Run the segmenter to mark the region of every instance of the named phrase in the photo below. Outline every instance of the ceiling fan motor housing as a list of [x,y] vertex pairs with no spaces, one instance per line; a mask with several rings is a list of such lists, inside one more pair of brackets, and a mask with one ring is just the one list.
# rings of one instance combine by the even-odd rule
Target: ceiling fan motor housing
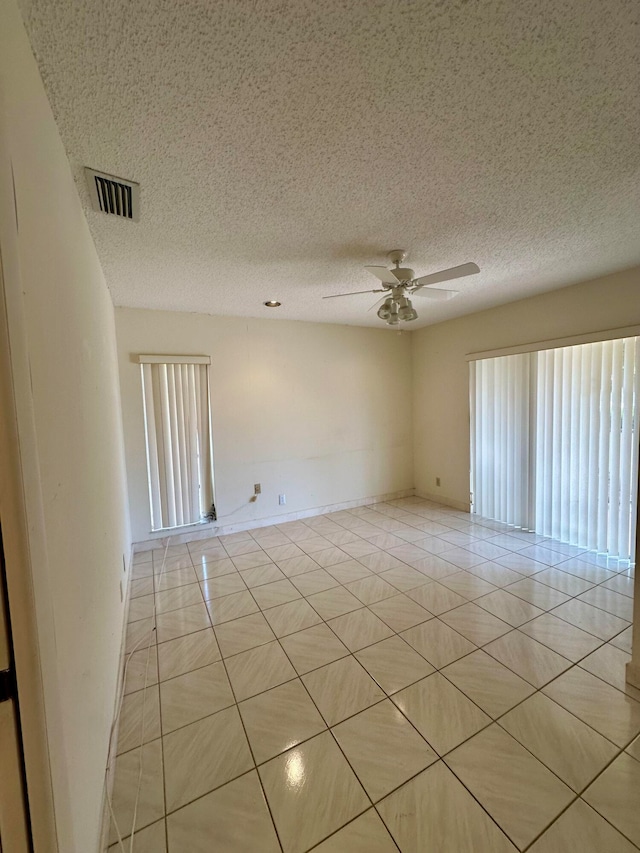
[[413,269],[400,267],[391,270],[392,274],[401,282],[411,282],[415,277],[415,273]]

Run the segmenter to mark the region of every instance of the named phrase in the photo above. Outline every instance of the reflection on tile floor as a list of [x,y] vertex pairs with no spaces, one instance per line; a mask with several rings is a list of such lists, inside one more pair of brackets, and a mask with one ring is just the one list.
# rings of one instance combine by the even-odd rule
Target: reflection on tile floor
[[[134,853],[306,853],[427,853],[508,853],[628,853],[640,847],[640,692],[624,684],[624,665],[629,658],[634,570],[612,561],[414,497],[170,547],[135,555],[126,652],[134,651],[127,670],[112,803],[122,839],[130,836],[135,811]],[[112,824],[109,851],[123,851]]]

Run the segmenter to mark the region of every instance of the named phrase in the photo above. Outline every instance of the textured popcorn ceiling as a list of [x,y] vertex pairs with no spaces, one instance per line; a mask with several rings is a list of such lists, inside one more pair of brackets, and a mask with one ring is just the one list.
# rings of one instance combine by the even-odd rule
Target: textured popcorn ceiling
[[[377,297],[364,295],[322,302],[322,295],[377,286],[361,267],[384,262],[387,249],[408,247],[410,264],[420,275],[469,261],[477,262],[483,273],[455,284],[462,294],[444,305],[415,299],[420,316],[414,328],[640,263],[640,4],[635,0],[451,0],[107,0],[21,0],[22,10],[115,304],[123,306],[382,326],[370,307]],[[86,165],[142,183],[142,213],[139,225],[116,220],[91,211],[81,168]],[[277,311],[261,306],[270,297],[284,303]]]

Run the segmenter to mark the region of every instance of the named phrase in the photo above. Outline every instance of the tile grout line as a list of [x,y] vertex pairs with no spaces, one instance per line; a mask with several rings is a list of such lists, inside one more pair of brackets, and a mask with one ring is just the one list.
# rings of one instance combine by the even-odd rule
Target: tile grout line
[[[272,811],[256,761],[252,745],[247,732],[244,719],[241,714],[236,692],[229,674],[225,659],[222,654],[215,630],[208,607],[207,612],[209,616],[214,637],[218,646],[228,682],[234,699],[236,711],[240,720],[245,739],[248,746],[253,763],[253,770],[255,770],[258,781],[264,802],[268,811],[269,815],[280,850],[284,852],[284,849]],[[206,796],[210,791],[201,796]]]

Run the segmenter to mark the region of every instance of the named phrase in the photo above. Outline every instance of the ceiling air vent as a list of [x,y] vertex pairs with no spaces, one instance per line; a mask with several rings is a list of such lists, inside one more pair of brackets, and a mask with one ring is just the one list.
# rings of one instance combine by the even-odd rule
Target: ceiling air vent
[[94,210],[134,221],[139,221],[139,184],[117,177],[96,171],[86,167],[85,169],[88,186]]

